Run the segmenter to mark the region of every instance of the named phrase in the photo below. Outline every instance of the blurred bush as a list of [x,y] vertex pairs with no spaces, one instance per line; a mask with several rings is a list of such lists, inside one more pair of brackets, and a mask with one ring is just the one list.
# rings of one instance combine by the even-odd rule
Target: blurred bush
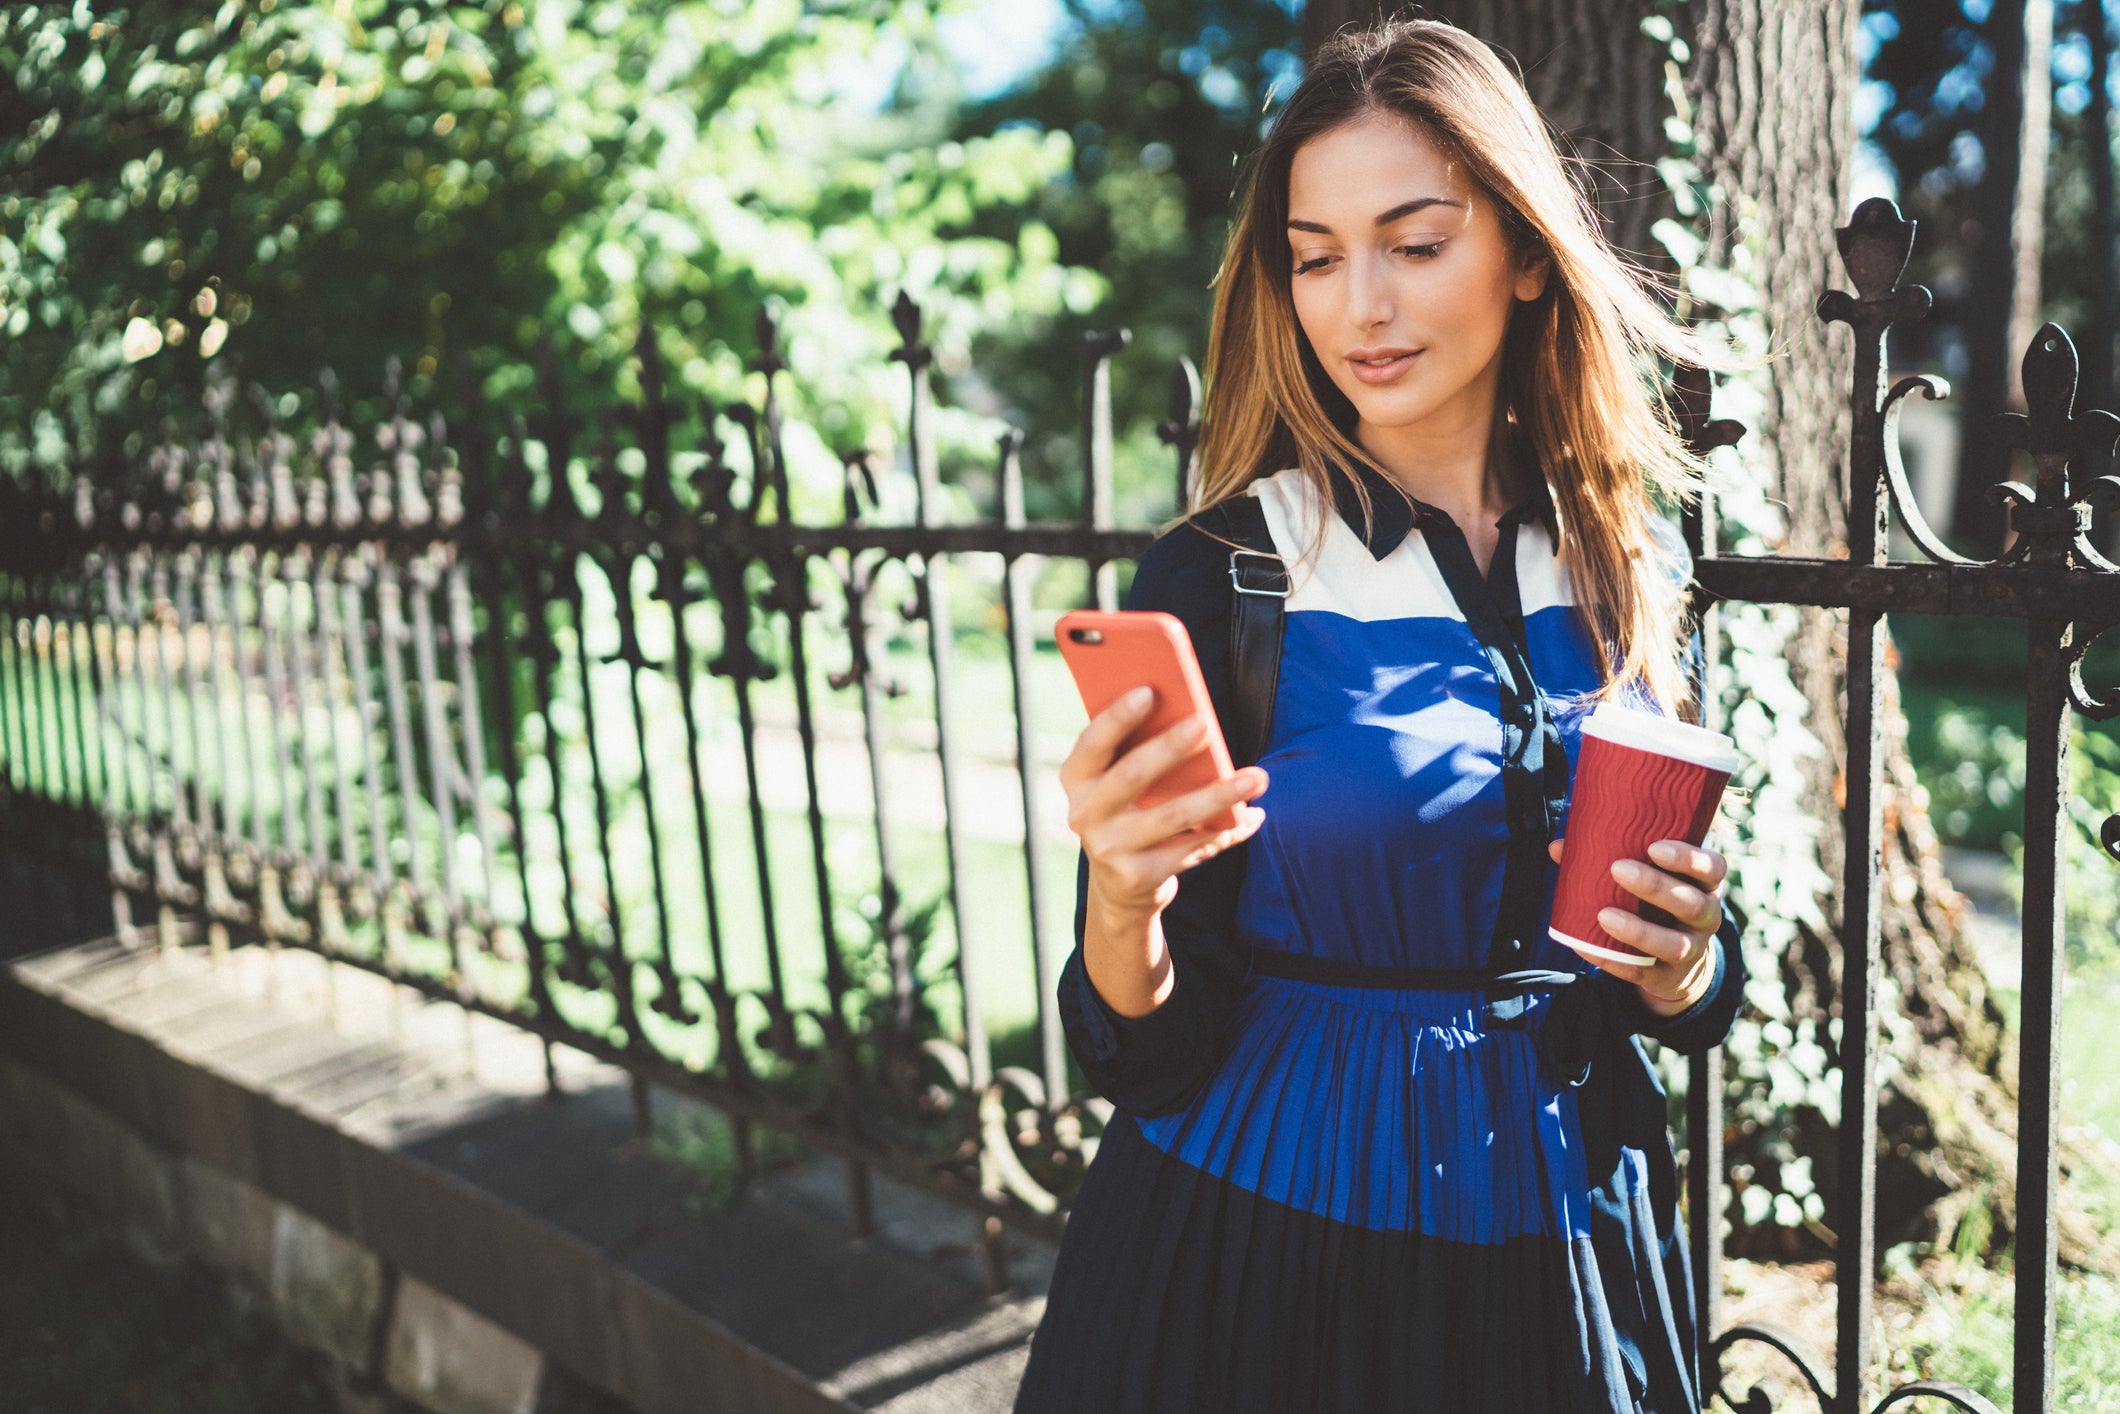
[[1097,279],[1061,264],[1054,234],[1032,209],[1074,156],[1069,135],[1018,129],[956,140],[917,80],[942,69],[931,2],[850,0],[823,8],[790,0],[490,0],[469,4],[286,0],[204,7],[149,1],[131,6],[12,7],[0,23],[0,268],[0,457],[16,475],[194,410],[204,361],[219,358],[281,394],[291,415],[328,365],[356,403],[378,397],[386,358],[402,356],[416,401],[451,408],[468,388],[504,406],[526,402],[543,341],[562,350],[561,381],[586,406],[631,392],[630,350],[641,322],[653,324],[680,391],[724,399],[744,392],[758,311],[783,310],[796,468],[836,482],[835,450],[887,444],[904,395],[886,306],[901,289],[929,303],[928,335],[945,365],[962,366],[974,337],[1014,321],[1092,305]]
[[[1300,5],[1294,0],[1063,0],[1069,21],[1056,54],[1010,89],[963,109],[955,130],[967,138],[1016,132],[1068,137],[1072,160],[1035,198],[1036,217],[1055,234],[1059,260],[1097,272],[1104,292],[1093,305],[1001,327],[981,344],[972,379],[1033,434],[1024,450],[1035,515],[1070,515],[1078,503],[1082,366],[1072,355],[1086,331],[1127,327],[1133,342],[1113,361],[1119,518],[1136,523],[1162,519],[1174,509],[1172,464],[1153,434],[1165,411],[1171,370],[1181,356],[1203,362],[1212,293],[1243,158],[1257,146],[1268,118],[1300,78]],[[964,386],[959,394],[973,400],[983,389]]]

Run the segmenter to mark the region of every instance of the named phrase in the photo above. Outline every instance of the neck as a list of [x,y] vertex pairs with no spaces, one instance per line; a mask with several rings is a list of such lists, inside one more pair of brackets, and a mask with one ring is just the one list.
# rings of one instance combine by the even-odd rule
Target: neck
[[1495,388],[1488,384],[1485,397],[1464,397],[1413,424],[1388,428],[1364,421],[1356,426],[1356,440],[1386,474],[1413,497],[1450,515],[1462,527],[1492,523],[1517,501],[1495,434]]

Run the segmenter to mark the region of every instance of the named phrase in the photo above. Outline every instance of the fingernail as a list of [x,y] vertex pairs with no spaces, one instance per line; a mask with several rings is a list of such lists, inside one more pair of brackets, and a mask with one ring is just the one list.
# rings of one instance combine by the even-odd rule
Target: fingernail
[[1633,860],[1620,859],[1613,862],[1612,869],[1613,878],[1624,884],[1638,880],[1641,876],[1641,866]]
[[1676,845],[1667,841],[1656,841],[1649,845],[1648,853],[1652,860],[1666,864],[1676,863],[1679,857],[1679,851]]
[[1609,932],[1623,924],[1625,916],[1620,909],[1607,907],[1600,910],[1598,917],[1599,924]]
[[1121,699],[1121,705],[1130,708],[1137,708],[1146,705],[1152,698],[1152,689],[1146,685],[1142,685],[1128,691]]
[[1205,734],[1205,723],[1198,716],[1186,719],[1179,727],[1179,739],[1185,741],[1193,741]]

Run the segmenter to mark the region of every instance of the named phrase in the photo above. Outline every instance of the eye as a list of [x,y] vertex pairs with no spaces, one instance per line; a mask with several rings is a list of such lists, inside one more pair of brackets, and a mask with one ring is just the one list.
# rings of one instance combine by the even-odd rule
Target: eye
[[1425,244],[1396,247],[1396,252],[1416,259],[1423,260],[1432,258],[1440,252],[1443,242],[1438,241]]
[[1320,256],[1297,263],[1291,275],[1298,277],[1319,269],[1330,263],[1331,257],[1327,256]]

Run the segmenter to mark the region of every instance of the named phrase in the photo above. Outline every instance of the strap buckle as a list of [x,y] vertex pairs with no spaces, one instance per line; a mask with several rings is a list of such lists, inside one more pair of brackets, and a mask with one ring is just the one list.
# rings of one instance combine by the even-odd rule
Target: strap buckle
[[[1229,572],[1234,591],[1239,594],[1286,599],[1291,592],[1285,561],[1280,555],[1246,549],[1236,549],[1231,551]],[[1239,562],[1247,557],[1254,560],[1269,562],[1272,568],[1267,572],[1278,575],[1280,588],[1270,588],[1247,585],[1244,581],[1244,566]]]

